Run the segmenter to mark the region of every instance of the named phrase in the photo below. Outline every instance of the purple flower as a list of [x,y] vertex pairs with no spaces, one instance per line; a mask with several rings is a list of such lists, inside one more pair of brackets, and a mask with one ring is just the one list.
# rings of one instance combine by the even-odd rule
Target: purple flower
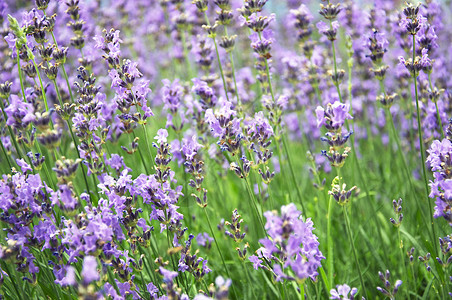
[[262,267],[262,262],[259,258],[259,257],[255,255],[251,255],[249,258],[249,259],[253,264],[253,268],[256,270],[261,267]]
[[328,104],[326,109],[320,106],[317,107],[315,111],[317,118],[317,125],[320,129],[320,127],[325,126],[329,130],[336,131],[341,128],[347,119],[352,119],[353,117],[349,113],[350,107],[348,103],[344,104],[336,100],[333,104]]
[[[321,34],[326,34],[330,30],[330,26],[325,23],[326,22],[320,21],[316,24],[316,26]],[[333,21],[331,25],[332,25],[333,32],[334,31],[336,31],[340,26],[339,22],[337,21]]]
[[325,258],[320,251],[317,236],[313,234],[313,223],[309,218],[304,222],[301,217],[301,213],[293,203],[286,206],[281,206],[281,215],[277,215],[271,211],[263,213],[267,220],[265,227],[269,237],[259,241],[263,246],[258,251],[258,259],[254,256],[249,260],[253,262],[254,268],[262,267],[258,260],[265,257],[268,260],[280,261],[283,262],[282,269],[278,263],[273,265],[274,270],[277,275],[276,281],[284,279],[293,279],[284,269],[291,268],[296,277],[301,280],[308,278],[314,280],[318,274],[317,270],[321,265],[321,260]]
[[16,57],[17,53],[16,46],[17,37],[16,39],[13,33],[12,35],[11,31],[7,36],[4,37],[5,41],[7,42],[8,46],[12,52],[12,56],[15,57]]
[[22,173],[24,173],[24,174],[28,171],[33,171],[33,170],[28,163],[26,163],[24,159],[16,159],[16,161],[18,165],[21,169]]
[[263,111],[258,111],[260,112],[255,113],[254,118],[251,119],[251,120],[244,122],[248,129],[247,132],[248,135],[257,134],[264,136],[267,138],[273,136],[274,132],[272,127],[264,116]]
[[436,203],[434,215],[435,218],[443,217],[452,227],[452,177],[449,170],[452,166],[450,159],[452,152],[452,142],[446,138],[441,141],[435,140],[427,151],[429,154],[426,160],[426,162],[434,173],[434,180],[430,182],[430,197],[434,199],[436,198],[435,205]]
[[159,291],[157,287],[151,282],[152,283],[147,284],[146,286],[147,290],[150,294],[152,298],[157,298]]
[[197,235],[196,240],[197,244],[203,247],[210,248],[211,244],[212,243],[214,239],[211,237],[210,237],[208,233],[204,232]]
[[160,129],[157,131],[157,135],[153,138],[156,139],[158,144],[163,144],[167,142],[168,133],[166,129]]
[[164,104],[164,108],[168,110],[172,113],[178,112],[177,111],[179,107],[180,107],[183,94],[183,87],[179,84],[179,80],[177,79],[175,80],[171,83],[168,79],[164,79],[162,82],[164,86],[163,85],[162,92],[162,96]]
[[88,284],[92,282],[92,281],[96,281],[100,278],[99,274],[97,270],[97,261],[95,257],[91,256],[86,256],[83,261],[83,265],[81,275],[82,279],[85,284]]
[[355,295],[357,294],[358,290],[357,288],[351,288],[346,284],[342,284],[344,285],[336,285],[336,289],[331,289],[330,294],[330,299],[332,299],[353,300]]
[[171,282],[175,279],[174,278],[178,276],[178,272],[172,271],[167,270],[162,267],[160,267],[159,270],[160,273],[163,277],[163,281],[166,282]]
[[196,78],[192,79],[193,83],[192,91],[201,98],[201,105],[205,108],[212,107],[216,104],[217,98],[216,98],[214,90],[204,81],[202,81]]
[[182,148],[182,152],[184,155],[186,160],[187,160],[191,161],[198,152],[198,150],[202,148],[203,146],[197,142],[197,138],[198,139],[196,135],[194,135],[190,138],[184,139]]
[[[236,116],[237,112],[231,109],[232,103],[228,101],[223,101],[220,105],[220,109],[215,112],[211,109],[206,109],[205,120],[211,127],[212,136],[220,138],[224,136],[227,132],[231,134],[235,134],[239,131],[240,127],[240,119],[233,119],[232,117]],[[226,128],[230,129],[232,130],[227,130]]]
[[10,98],[11,98],[10,105],[4,109],[7,116],[7,120],[6,124],[15,128],[20,129],[25,129],[31,122],[35,120],[34,109],[32,104],[23,102],[21,98],[16,95],[11,95]]
[[422,54],[421,58],[419,62],[423,70],[425,70],[428,72],[430,72],[432,69],[433,65],[431,60],[429,57],[428,53],[428,49],[427,48],[423,48],[425,49],[422,49]]
[[61,272],[62,271],[66,270],[66,275],[60,280],[55,280],[55,282],[63,286],[72,286],[76,284],[76,272],[74,267],[70,266],[66,268],[61,268]]

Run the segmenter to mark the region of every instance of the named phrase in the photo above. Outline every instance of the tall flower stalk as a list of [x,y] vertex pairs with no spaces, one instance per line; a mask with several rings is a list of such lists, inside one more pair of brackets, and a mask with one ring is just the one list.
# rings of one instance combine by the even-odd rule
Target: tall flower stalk
[[[419,57],[416,56],[416,35],[419,31],[421,27],[420,25],[421,17],[418,15],[419,11],[420,5],[414,6],[408,3],[406,8],[404,8],[403,12],[406,17],[403,21],[402,25],[404,25],[407,31],[412,37],[412,58],[409,60],[405,60],[401,57],[401,61],[409,71],[413,79],[414,85],[414,100],[416,103],[416,107],[418,131],[418,136],[422,162],[422,166],[421,166],[424,185],[426,194],[428,199],[429,190],[428,185],[428,180],[426,171],[425,160],[424,143],[421,120],[420,108],[417,83],[419,72],[422,68]],[[436,231],[433,219],[431,203],[428,201],[429,209],[431,234],[432,234],[432,241],[435,240],[436,235]],[[435,252],[437,252],[437,245],[434,243]]]

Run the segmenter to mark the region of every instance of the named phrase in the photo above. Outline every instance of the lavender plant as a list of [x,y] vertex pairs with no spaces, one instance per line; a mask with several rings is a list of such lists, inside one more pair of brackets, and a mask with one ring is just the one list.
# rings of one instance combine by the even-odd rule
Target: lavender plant
[[421,3],[392,1],[195,0],[121,1],[40,0],[28,1],[0,0],[0,299],[358,299],[404,299],[408,298],[445,299],[451,295],[451,250],[452,198],[451,194],[452,116],[452,58],[448,46],[452,41],[450,1],[426,0]]

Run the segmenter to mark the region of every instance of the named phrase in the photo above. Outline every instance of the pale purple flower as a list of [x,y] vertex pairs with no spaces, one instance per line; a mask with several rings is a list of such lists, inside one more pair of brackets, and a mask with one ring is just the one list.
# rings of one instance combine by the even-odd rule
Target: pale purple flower
[[291,204],[281,207],[281,215],[277,215],[272,211],[268,211],[263,214],[267,220],[265,227],[269,237],[258,241],[264,246],[257,251],[258,257],[253,256],[249,258],[253,263],[254,268],[262,267],[258,260],[265,258],[267,260],[277,260],[282,262],[282,269],[278,263],[273,264],[273,268],[277,276],[275,280],[279,281],[283,279],[293,279],[285,269],[290,267],[297,278],[300,279],[310,278],[314,281],[318,274],[317,270],[321,265],[321,260],[325,258],[319,250],[319,244],[317,236],[313,234],[313,222],[308,218],[305,222],[302,220],[301,213],[292,202]]
[[18,165],[21,169],[22,173],[24,173],[24,174],[28,171],[33,171],[33,170],[28,163],[26,163],[24,159],[16,159],[16,161]]
[[325,126],[329,130],[335,131],[341,128],[347,119],[351,119],[353,118],[349,113],[350,107],[348,103],[344,104],[339,101],[336,101],[332,104],[328,104],[326,109],[320,106],[315,109],[317,120],[317,127]]
[[83,265],[81,275],[82,279],[85,284],[88,284],[92,282],[92,281],[96,281],[100,278],[99,274],[97,270],[97,261],[95,257],[91,256],[86,256],[83,261]]
[[166,282],[170,282],[174,280],[174,278],[178,276],[178,272],[166,270],[165,268],[161,267],[159,269],[160,274],[163,276],[163,281]]
[[351,288],[346,284],[342,284],[344,285],[336,285],[336,289],[331,289],[330,292],[330,299],[347,300],[353,300],[359,289],[355,288]]
[[153,138],[156,139],[158,144],[163,144],[167,142],[168,133],[166,129],[160,129],[157,131],[157,135]]

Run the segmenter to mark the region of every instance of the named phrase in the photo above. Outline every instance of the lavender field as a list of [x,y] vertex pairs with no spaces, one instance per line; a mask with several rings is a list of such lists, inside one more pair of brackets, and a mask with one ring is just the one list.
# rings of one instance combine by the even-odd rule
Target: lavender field
[[0,0],[0,227],[0,299],[421,299],[451,299],[452,293],[452,4],[450,0],[403,1],[211,0]]

